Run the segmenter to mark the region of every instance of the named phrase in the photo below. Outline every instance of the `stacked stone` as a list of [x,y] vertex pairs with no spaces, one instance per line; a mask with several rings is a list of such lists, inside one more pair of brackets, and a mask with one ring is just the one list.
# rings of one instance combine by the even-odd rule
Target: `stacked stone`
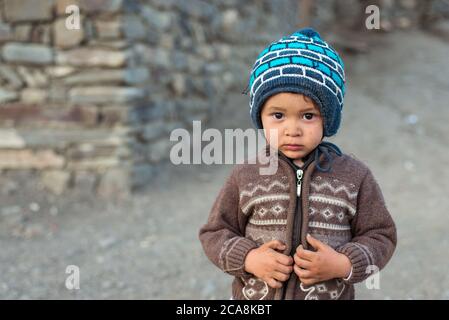
[[[71,184],[90,182],[89,188],[94,188],[98,184],[106,190],[111,187],[96,178],[110,174],[126,177],[123,170],[128,170],[132,161],[128,146],[129,134],[128,115],[134,101],[146,99],[146,91],[134,84],[146,82],[149,71],[130,68],[127,61],[128,52],[126,42],[122,35],[120,20],[123,2],[119,0],[100,1],[2,0],[1,5],[0,40],[1,61],[0,66],[0,117],[1,121],[0,170],[29,170],[36,173],[43,184],[56,193],[61,193]],[[74,19],[74,12],[67,9],[71,4],[80,13],[79,28],[72,29],[67,26],[67,19]],[[129,181],[120,181],[126,186]]]
[[[193,120],[207,121],[218,106],[223,104],[229,90],[241,91],[246,83],[251,61],[260,49],[271,37],[257,32],[261,24],[273,29],[274,16],[263,22],[261,17],[269,2],[248,1],[245,5],[238,5],[238,1],[215,1],[211,3],[199,0],[184,1],[66,0],[0,0],[0,171],[28,170],[41,178],[43,184],[56,193],[62,193],[70,185],[96,189],[102,194],[131,189],[149,182],[155,170],[155,164],[168,159],[170,146],[169,135],[174,128],[189,128]],[[71,29],[66,26],[74,19],[73,5],[80,10],[80,29]]]
[[[97,190],[101,195],[130,190],[148,183],[156,170],[156,164],[168,160],[171,143],[168,138],[174,128],[189,128],[194,120],[208,121],[225,102],[228,92],[241,92],[246,86],[254,58],[266,44],[297,28],[297,0],[276,1],[260,0],[55,0],[0,0],[0,171],[10,173],[16,170],[27,170],[38,177],[47,188],[60,195],[69,186]],[[318,27],[338,18],[335,6],[347,7],[347,2],[339,4],[334,0],[322,5],[317,19]],[[416,12],[417,1],[406,0],[391,5],[391,11],[399,5],[406,12]],[[75,9],[79,9],[79,28],[72,29]],[[386,9],[390,2],[381,0]]]

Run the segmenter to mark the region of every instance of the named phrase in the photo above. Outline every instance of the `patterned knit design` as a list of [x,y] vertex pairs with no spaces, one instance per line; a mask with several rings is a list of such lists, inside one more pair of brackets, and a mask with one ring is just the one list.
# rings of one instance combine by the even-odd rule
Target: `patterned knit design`
[[324,116],[324,136],[330,136],[336,133],[339,127],[345,92],[345,81],[344,64],[336,51],[320,38],[319,34],[311,29],[303,29],[272,43],[260,53],[253,67],[249,82],[250,94],[250,114],[254,123],[257,128],[262,128],[260,117],[261,108],[266,99],[273,94],[285,91],[305,94],[315,101]]
[[[208,221],[198,233],[206,254],[212,262],[225,272],[235,277],[232,286],[233,299],[267,300],[284,298],[297,300],[310,299],[354,299],[354,284],[363,281],[370,275],[366,270],[371,266],[376,266],[380,271],[391,258],[397,242],[395,225],[385,205],[381,191],[370,170],[361,162],[346,155],[336,158],[331,172],[316,171],[312,163],[304,172],[301,202],[301,228],[295,230],[294,218],[297,214],[296,176],[290,165],[280,157],[278,172],[268,177],[259,175],[259,170],[263,165],[259,163],[252,165],[248,164],[236,166],[224,185],[212,207]],[[334,248],[338,252],[347,256],[353,266],[349,278],[328,280],[311,286],[304,286],[293,273],[280,290],[270,287],[261,279],[245,271],[245,257],[251,250],[273,240],[278,240],[286,244],[283,254],[291,254],[293,235],[301,235],[301,243],[306,249],[313,250],[304,239],[306,233]]]
[[243,213],[248,215],[248,223],[246,227],[246,235],[251,239],[260,245],[261,244],[274,240],[286,241],[287,209],[289,204],[290,198],[289,192],[290,186],[288,182],[287,176],[282,176],[281,179],[272,180],[265,178],[260,178],[256,181],[245,186],[240,193],[240,203]]
[[348,242],[351,237],[351,230],[350,223],[356,211],[357,205],[356,201],[358,193],[356,187],[353,183],[346,183],[337,179],[324,178],[320,175],[315,175],[311,181],[310,186],[308,215],[309,217],[308,225],[310,234],[325,243],[334,248],[339,246]]

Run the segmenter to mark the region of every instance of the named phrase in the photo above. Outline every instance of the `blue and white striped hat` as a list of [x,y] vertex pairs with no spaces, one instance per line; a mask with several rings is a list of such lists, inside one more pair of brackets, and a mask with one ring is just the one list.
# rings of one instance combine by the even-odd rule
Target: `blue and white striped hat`
[[336,133],[340,125],[345,89],[345,83],[344,64],[336,51],[324,41],[316,31],[310,28],[306,28],[298,31],[271,44],[260,53],[253,67],[248,87],[250,92],[250,115],[256,128],[262,128],[260,113],[264,102],[271,96],[277,93],[286,92],[301,93],[311,98],[318,106],[324,119],[324,136],[331,136]]

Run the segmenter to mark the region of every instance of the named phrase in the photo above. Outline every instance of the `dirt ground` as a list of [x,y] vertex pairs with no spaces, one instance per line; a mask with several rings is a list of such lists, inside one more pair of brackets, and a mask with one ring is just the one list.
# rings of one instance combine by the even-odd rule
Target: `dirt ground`
[[[213,202],[231,166],[227,165],[191,165],[175,166],[166,163],[147,189],[128,199],[105,202],[81,192],[59,197],[45,193],[40,186],[27,184],[26,178],[0,183],[1,200],[0,223],[0,299],[229,299],[231,278],[216,268],[206,258],[197,237],[198,229],[206,220]],[[357,285],[356,294],[357,299],[449,299],[449,239],[447,232],[449,201],[446,193],[449,189],[448,108],[449,95],[448,64],[449,43],[422,32],[397,33],[388,36],[383,44],[376,47],[368,54],[346,58],[348,85],[342,127],[333,141],[346,153],[352,153],[371,167],[383,190],[385,199],[398,228],[398,245],[394,257],[380,275],[380,290],[368,290],[364,284]],[[247,96],[233,94],[227,106],[219,106],[222,113],[211,126],[219,128],[250,127]],[[77,265],[80,269],[80,290],[68,290],[65,286],[67,265]]]

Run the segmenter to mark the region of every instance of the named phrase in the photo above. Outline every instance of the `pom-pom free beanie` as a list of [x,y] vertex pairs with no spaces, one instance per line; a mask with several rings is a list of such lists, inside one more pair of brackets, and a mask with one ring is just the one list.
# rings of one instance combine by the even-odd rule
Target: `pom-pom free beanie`
[[303,94],[311,98],[318,106],[323,117],[324,128],[324,136],[331,136],[335,134],[340,126],[345,90],[345,83],[344,64],[337,52],[323,40],[317,32],[310,28],[302,29],[271,44],[261,52],[253,66],[248,87],[250,94],[250,114],[255,128],[262,129],[262,124],[260,115],[263,104],[270,96],[282,92],[290,92]]

